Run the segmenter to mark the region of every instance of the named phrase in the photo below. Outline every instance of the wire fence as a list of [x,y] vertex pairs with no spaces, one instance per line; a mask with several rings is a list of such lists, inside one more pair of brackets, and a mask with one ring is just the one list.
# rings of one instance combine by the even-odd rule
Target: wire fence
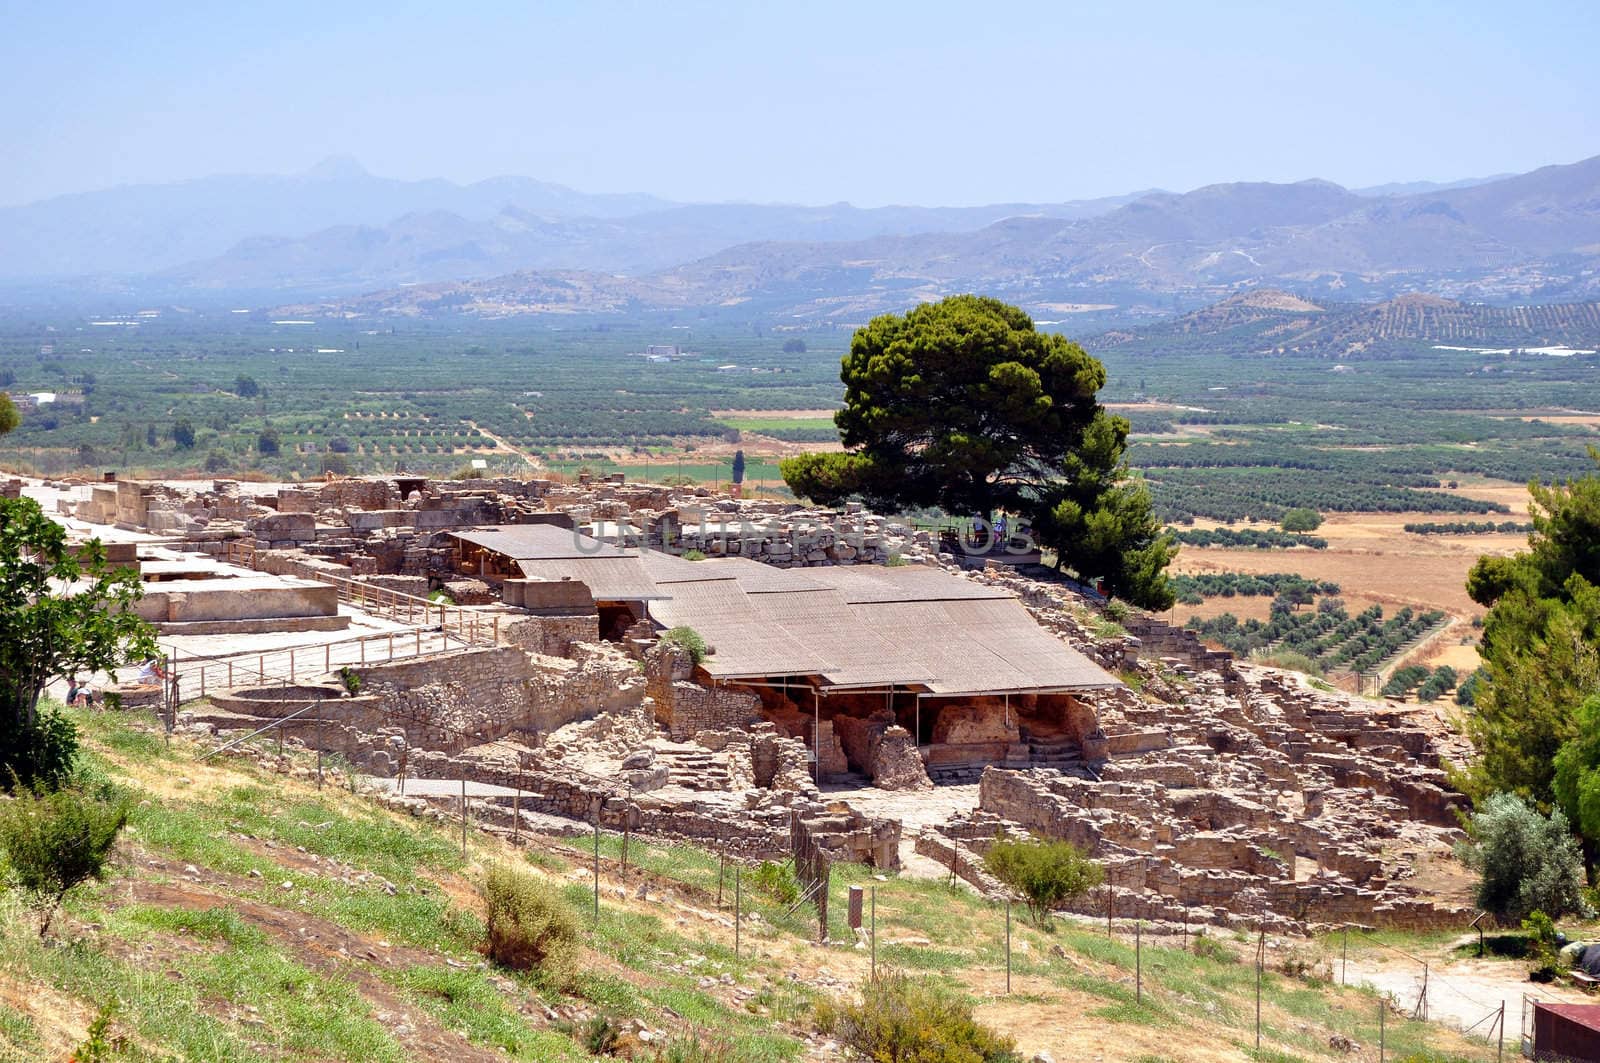
[[[888,879],[856,865],[840,865],[823,884],[829,898],[826,938],[859,946],[875,979],[889,971],[928,972],[959,969],[994,974],[1005,993],[1037,994],[1043,984],[1103,997],[1121,1022],[1180,1022],[1200,1007],[1250,1041],[1260,1059],[1300,1050],[1384,1062],[1416,1056],[1435,1058],[1440,1026],[1457,1031],[1467,1048],[1452,1046],[1450,1058],[1500,1061],[1521,1051],[1530,1031],[1527,1000],[1484,1000],[1484,990],[1441,975],[1434,962],[1397,946],[1366,928],[1351,926],[1317,943],[1270,942],[1263,931],[1223,930],[1212,925],[1109,916],[1106,920],[1053,919],[1032,947],[1016,948],[1021,911],[1012,900],[980,900],[963,886],[936,879]],[[712,843],[668,840],[566,818],[569,829],[552,829],[552,815],[531,816],[533,791],[477,795],[463,780],[428,780],[431,800],[458,817],[463,853],[477,827],[488,827],[523,845],[530,861],[554,871],[589,872],[568,888],[585,892],[596,936],[625,934],[636,902],[666,888],[722,919],[733,932],[733,959],[781,934],[809,938],[817,936],[816,901],[799,883],[791,860],[756,860]],[[977,927],[957,944],[905,932],[922,928],[929,908],[944,910],[955,895],[976,908]],[[1350,968],[1351,941],[1415,967],[1408,984],[1375,984]],[[317,783],[334,767],[354,789],[356,771],[344,760],[317,752]],[[1365,996],[1353,1006],[1332,1007],[1326,993],[1340,985]],[[268,752],[277,736],[256,733],[235,742]],[[611,781],[595,776],[596,796],[611,795]],[[1104,970],[1088,975],[1085,960]]]

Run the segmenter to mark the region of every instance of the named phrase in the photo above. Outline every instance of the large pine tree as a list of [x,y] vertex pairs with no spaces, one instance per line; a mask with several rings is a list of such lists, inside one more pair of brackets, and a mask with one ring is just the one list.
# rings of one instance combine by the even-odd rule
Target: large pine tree
[[846,388],[845,407],[835,416],[846,452],[802,455],[782,463],[783,478],[798,495],[829,505],[856,496],[881,509],[936,506],[954,514],[1016,513],[1029,521],[1040,544],[1055,550],[1061,563],[1087,579],[1103,579],[1110,592],[1149,608],[1166,609],[1174,601],[1165,571],[1177,547],[1154,517],[1145,485],[1129,476],[1124,460],[1129,422],[1109,414],[1096,398],[1105,381],[1104,365],[1063,336],[1036,331],[1026,312],[991,298],[963,295],[874,319],[856,332],[840,373]]

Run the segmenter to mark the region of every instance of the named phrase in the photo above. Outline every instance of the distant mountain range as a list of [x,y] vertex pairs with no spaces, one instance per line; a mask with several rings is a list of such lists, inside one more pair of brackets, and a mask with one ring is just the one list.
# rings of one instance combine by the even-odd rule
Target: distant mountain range
[[222,256],[163,272],[158,279],[199,288],[348,290],[437,280],[483,278],[523,269],[584,269],[635,274],[659,270],[750,241],[852,241],[889,234],[972,231],[1018,213],[1062,219],[1094,216],[1139,198],[1137,194],[1100,200],[1051,204],[1006,204],[969,208],[893,207],[862,209],[843,204],[821,207],[728,204],[680,206],[622,217],[564,216],[507,206],[486,219],[476,221],[448,211],[415,212],[382,226],[347,225],[325,229],[301,238],[260,237],[239,242]]
[[1489,302],[1580,300],[1600,294],[1600,157],[1468,186],[1405,195],[1361,196],[1325,181],[1223,184],[1183,194],[1152,193],[1086,218],[1014,215],[973,231],[906,233],[843,241],[762,241],[743,244],[667,269],[629,273],[535,269],[477,281],[435,283],[299,305],[299,313],[420,315],[463,312],[494,316],[563,311],[615,312],[700,307],[738,307],[805,320],[860,321],[870,314],[961,291],[985,291],[1044,312],[1110,303],[1134,310],[1170,313],[1170,297],[1183,296],[1192,304],[1256,286],[1283,286],[1304,296],[1351,301],[1424,291]]
[[224,176],[166,185],[131,186],[0,210],[0,278],[12,292],[47,290],[140,299],[233,299],[335,314],[606,312],[706,307],[845,323],[955,291],[983,290],[1052,314],[1108,306],[1121,315],[1166,315],[1256,286],[1283,287],[1311,299],[1376,300],[1415,290],[1486,302],[1581,300],[1600,293],[1600,157],[1514,176],[1456,182],[1383,185],[1354,192],[1325,181],[1217,184],[1186,193],[1144,192],[1092,200],[963,208],[676,204],[646,195],[591,195],[528,178],[501,178],[470,184],[376,178],[350,160],[331,160],[304,174],[284,177]]
[[0,278],[35,280],[52,276],[150,274],[226,253],[235,243],[271,234],[303,235],[334,226],[382,226],[407,213],[449,211],[472,217],[487,217],[511,204],[528,211],[609,219],[661,209],[671,204],[647,195],[589,195],[558,185],[520,177],[496,178],[462,186],[445,180],[405,181],[372,176],[353,160],[333,158],[304,173],[287,176],[224,175],[166,184],[136,185],[58,197],[23,206],[0,208]]
[[810,206],[729,204],[683,205],[647,195],[594,195],[530,178],[504,177],[463,185],[443,180],[404,181],[372,176],[353,160],[334,158],[302,174],[286,176],[225,175],[169,184],[137,185],[59,197],[28,205],[0,209],[0,280],[35,282],[52,278],[134,278],[153,288],[348,290],[392,284],[485,277],[521,269],[576,268],[615,271],[651,271],[698,258],[735,244],[761,240],[853,240],[891,233],[972,230],[1017,213],[1076,219],[1111,210],[1145,193],[1055,204],[1002,204],[970,208]]

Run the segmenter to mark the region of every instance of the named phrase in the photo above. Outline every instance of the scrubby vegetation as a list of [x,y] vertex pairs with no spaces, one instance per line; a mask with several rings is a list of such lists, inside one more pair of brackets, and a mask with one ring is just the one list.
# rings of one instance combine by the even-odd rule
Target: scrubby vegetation
[[995,877],[1022,895],[1035,922],[1041,923],[1067,900],[1081,895],[1098,886],[1104,879],[1103,869],[1078,848],[1067,841],[1027,838],[1001,837],[996,839],[984,856],[985,865]]
[[670,629],[660,637],[663,642],[679,647],[687,653],[693,663],[697,665],[704,661],[708,652],[708,647],[703,637],[691,627],[681,625]]
[[1275,602],[1268,621],[1242,621],[1229,612],[1210,619],[1191,618],[1187,626],[1201,635],[1241,655],[1288,652],[1301,654],[1326,671],[1369,672],[1446,620],[1444,613],[1438,611],[1416,612],[1407,606],[1386,620],[1382,606],[1375,605],[1352,617],[1341,602],[1336,608],[1297,612],[1281,599]]
[[1299,547],[1318,550],[1327,549],[1328,541],[1324,538],[1301,534],[1292,534],[1275,528],[1261,529],[1243,529],[1218,528],[1214,529],[1176,529],[1173,534],[1179,543],[1200,547],[1229,547],[1263,549],[1291,549]]
[[4,855],[3,874],[9,885],[21,891],[41,914],[40,937],[46,936],[55,913],[69,892],[87,882],[104,880],[108,872],[108,860],[130,813],[130,800],[107,785],[85,782],[52,790],[42,786],[19,790],[10,801],[0,801],[0,854]]
[[556,887],[501,865],[489,870],[482,888],[486,912],[487,956],[496,963],[515,971],[537,971],[548,983],[561,988],[573,979],[582,930],[577,913]]
[[1206,598],[1221,598],[1288,595],[1299,604],[1307,604],[1317,595],[1336,595],[1341,592],[1339,584],[1329,581],[1316,581],[1291,573],[1276,573],[1256,575],[1227,572],[1223,573],[1183,574],[1172,577],[1173,590],[1181,604],[1198,604]]
[[865,987],[860,1002],[825,1002],[818,1008],[818,1026],[870,1060],[885,1063],[1023,1063],[1012,1040],[984,1027],[974,1019],[970,1005],[956,992],[930,979],[913,979],[903,975],[891,975]]
[[1505,533],[1525,533],[1532,530],[1532,525],[1513,521],[1485,522],[1408,522],[1403,526],[1405,532],[1422,535],[1463,535]]

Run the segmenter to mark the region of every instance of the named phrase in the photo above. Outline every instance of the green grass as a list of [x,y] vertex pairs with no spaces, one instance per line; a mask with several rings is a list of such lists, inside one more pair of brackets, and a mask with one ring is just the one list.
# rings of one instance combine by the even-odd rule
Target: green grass
[[[618,1020],[632,1017],[680,1038],[726,1043],[730,1058],[775,1063],[796,1059],[822,993],[787,976],[792,969],[829,965],[828,951],[797,963],[793,947],[816,937],[815,911],[807,904],[793,911],[757,889],[744,891],[744,948],[735,956],[730,935],[673,919],[659,901],[622,904],[607,886],[598,923],[590,929],[591,887],[568,879],[561,890],[582,916],[591,949],[565,996],[536,977],[481,967],[479,920],[439,888],[446,876],[472,878],[488,853],[475,838],[472,865],[463,862],[457,836],[428,822],[387,815],[346,792],[322,792],[264,773],[249,759],[220,761],[199,773],[194,745],[175,740],[170,753],[149,722],[108,713],[87,723],[90,771],[131,782],[128,773],[166,780],[165,797],[140,800],[127,839],[134,858],[122,872],[281,910],[329,920],[354,933],[428,951],[437,960],[396,966],[329,965],[253,918],[254,907],[223,904],[203,910],[131,900],[122,879],[68,898],[71,932],[44,946],[17,899],[0,894],[0,970],[69,995],[90,1015],[108,1000],[122,1003],[113,1030],[156,1058],[396,1060],[408,1051],[371,997],[375,982],[416,1008],[417,1015],[509,1059],[583,1060],[573,1040],[547,1023],[542,1007],[571,1003]],[[1201,1023],[1236,1038],[1253,1025],[1254,968],[1184,951],[1166,939],[1146,939],[1142,950],[1144,995],[1135,1000],[1133,942],[1071,920],[1036,928],[1018,915],[1013,921],[1015,1000],[1051,1007],[1059,990],[1088,995],[1087,1023],[1175,1030]],[[876,889],[880,971],[907,970],[967,991],[975,971],[993,978],[1005,969],[1005,910],[943,880],[910,879],[854,865],[836,865],[830,883],[830,939],[848,943],[846,891],[853,884]],[[1328,1032],[1339,1031],[1364,1045],[1376,1044],[1377,997],[1269,972],[1262,980],[1271,1058],[1325,1058]],[[629,839],[629,868],[684,887],[687,904],[715,908],[719,858],[701,848]],[[536,840],[525,862],[562,876],[589,863],[588,838]],[[1438,1028],[1391,1018],[1387,1026],[1391,1057],[1441,1060]],[[0,1009],[0,1059],[28,1058],[41,1037],[38,1019],[21,1010]],[[201,868],[200,883],[185,886],[183,873],[153,869],[143,857]],[[613,881],[622,838],[609,833],[600,840],[608,879]],[[183,786],[189,772],[210,782],[220,765],[237,781]],[[731,915],[733,874],[727,867],[722,914]],[[1393,937],[1418,949],[1420,938]]]
[[581,1060],[587,1058],[567,1037],[549,1031],[536,1029],[512,1008],[483,972],[442,967],[412,967],[402,971],[387,973],[388,980],[448,1028],[461,1032],[474,1044],[506,1053],[508,1058],[531,1060]]

